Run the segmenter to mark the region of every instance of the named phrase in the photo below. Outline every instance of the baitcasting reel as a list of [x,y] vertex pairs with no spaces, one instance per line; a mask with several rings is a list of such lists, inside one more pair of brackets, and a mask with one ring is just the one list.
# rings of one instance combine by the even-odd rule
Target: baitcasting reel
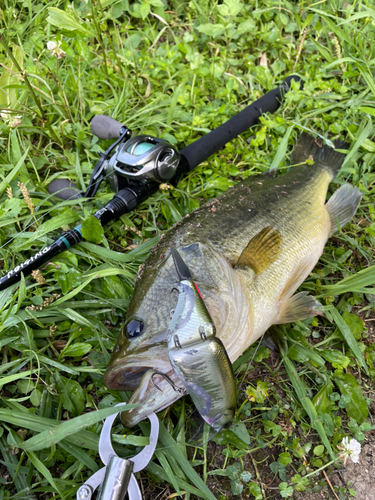
[[117,139],[104,153],[100,153],[100,157],[94,169],[86,193],[80,192],[76,186],[66,179],[54,179],[47,188],[50,194],[54,194],[63,199],[71,199],[83,197],[94,197],[103,179],[107,180],[112,190],[117,193],[135,183],[139,185],[146,183],[165,183],[174,177],[180,162],[180,152],[166,140],[146,135],[142,135],[131,138],[132,131],[109,116],[103,115],[96,115],[91,122],[91,130],[94,135],[105,140]]
[[119,144],[110,158],[107,162],[104,169],[104,174],[112,189],[117,192],[127,185],[127,179],[139,181],[149,180],[160,183],[168,181],[174,176],[180,161],[180,156],[177,150],[169,143],[165,140],[149,136],[144,135],[137,136]]

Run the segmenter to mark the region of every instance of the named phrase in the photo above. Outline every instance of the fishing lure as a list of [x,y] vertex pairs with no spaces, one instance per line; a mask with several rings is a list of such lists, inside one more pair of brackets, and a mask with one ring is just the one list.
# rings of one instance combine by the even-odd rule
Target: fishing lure
[[191,397],[202,418],[216,430],[219,430],[230,423],[234,417],[236,406],[236,385],[232,366],[223,343],[216,336],[216,329],[198,288],[193,280],[189,270],[176,248],[171,245],[171,252],[179,279],[178,288],[178,302],[169,325],[167,336],[169,359],[172,366],[181,382]]

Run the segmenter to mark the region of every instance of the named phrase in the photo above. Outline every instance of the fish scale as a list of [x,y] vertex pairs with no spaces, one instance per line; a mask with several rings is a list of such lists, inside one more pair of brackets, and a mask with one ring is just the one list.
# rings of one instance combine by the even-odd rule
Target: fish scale
[[[291,158],[294,165],[313,157],[314,165],[298,165],[275,179],[269,174],[250,177],[187,216],[168,231],[154,248],[139,274],[127,314],[127,321],[137,317],[144,325],[143,334],[130,340],[126,336],[126,322],[105,375],[105,384],[112,389],[124,390],[137,388],[130,401],[134,403],[140,402],[144,409],[123,414],[123,423],[130,427],[141,419],[147,409],[157,411],[180,397],[169,383],[161,382],[163,392],[156,397],[150,384],[150,375],[146,370],[152,369],[169,375],[175,385],[180,383],[169,362],[167,346],[167,330],[171,315],[177,304],[177,295],[170,292],[178,283],[169,247],[172,243],[178,250],[198,285],[204,301],[215,325],[218,337],[223,343],[232,362],[273,324],[295,321],[319,313],[319,304],[305,293],[293,295],[318,261],[329,235],[339,222],[341,226],[350,220],[357,210],[361,197],[358,189],[348,185],[342,186],[326,204],[327,188],[343,162],[344,155],[326,146],[322,147],[306,134],[302,134]],[[336,147],[344,147],[342,143],[336,143]]]

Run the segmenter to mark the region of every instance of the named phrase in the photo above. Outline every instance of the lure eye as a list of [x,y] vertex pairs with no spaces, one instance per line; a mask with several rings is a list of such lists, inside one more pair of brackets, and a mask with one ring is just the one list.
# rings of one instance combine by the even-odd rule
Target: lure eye
[[137,318],[133,318],[125,325],[124,332],[126,336],[129,340],[136,338],[142,334],[144,330],[144,323],[142,319]]

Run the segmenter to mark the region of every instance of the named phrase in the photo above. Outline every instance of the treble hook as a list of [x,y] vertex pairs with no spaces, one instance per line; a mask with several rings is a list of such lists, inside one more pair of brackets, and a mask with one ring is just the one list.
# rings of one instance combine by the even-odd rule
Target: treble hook
[[151,381],[154,387],[158,389],[158,390],[162,392],[162,389],[153,381],[154,376],[158,375],[164,378],[172,387],[175,391],[182,395],[188,394],[187,393],[187,391],[183,388],[178,387],[168,375],[164,373],[155,371],[151,376]]

